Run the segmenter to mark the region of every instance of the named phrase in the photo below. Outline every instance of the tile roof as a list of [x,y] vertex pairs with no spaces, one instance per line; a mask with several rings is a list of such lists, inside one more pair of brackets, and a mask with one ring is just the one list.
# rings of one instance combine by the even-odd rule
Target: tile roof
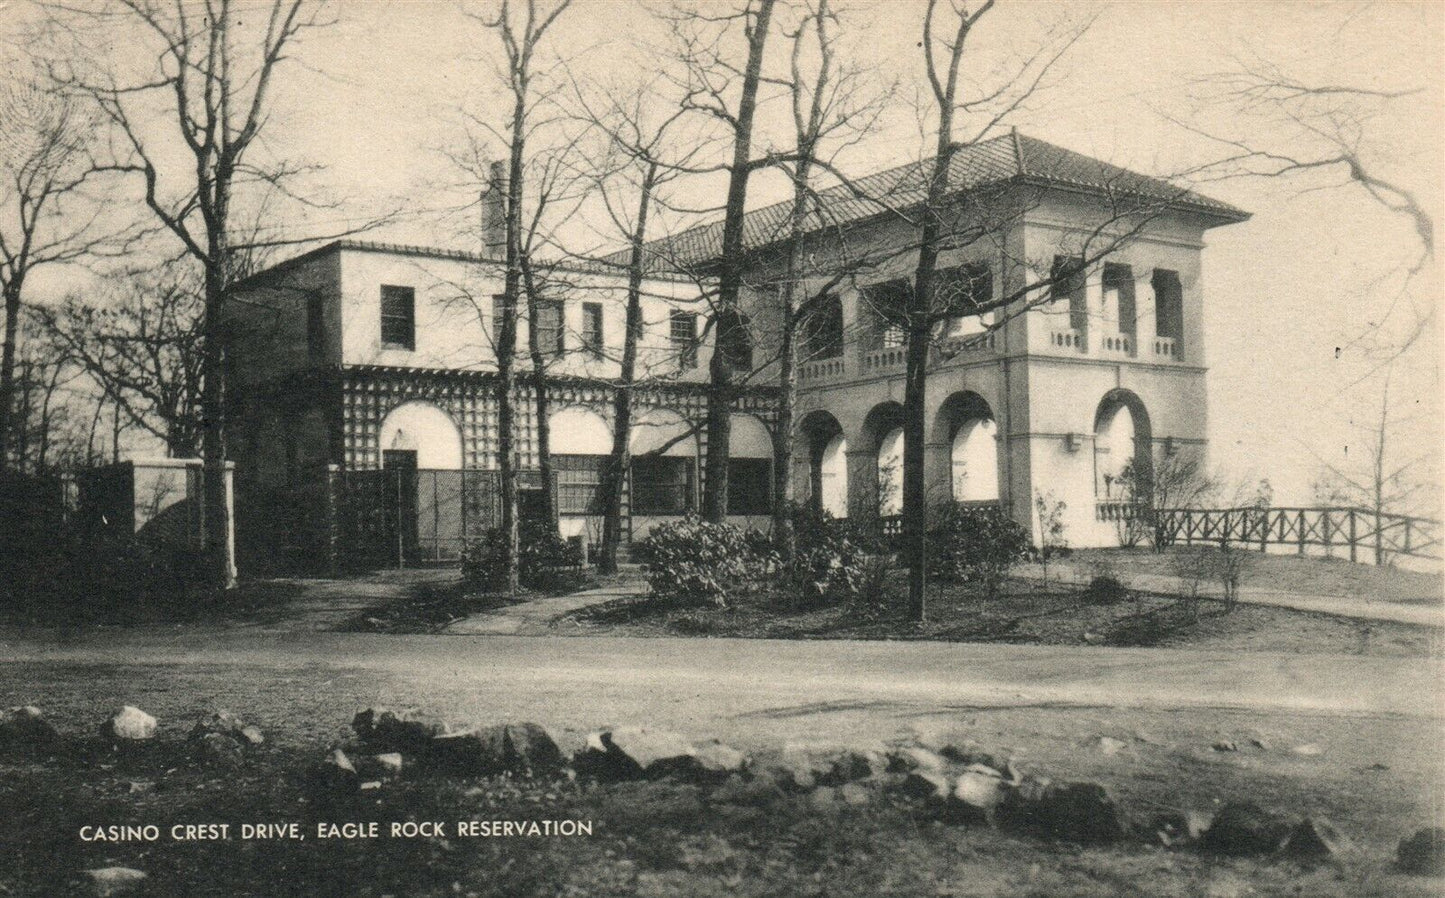
[[[1172,184],[1015,132],[958,149],[951,162],[950,184],[959,191],[1012,181],[1040,184],[1129,196],[1199,213],[1223,223],[1247,220],[1250,214],[1231,205]],[[830,226],[862,220],[924,201],[931,158],[879,172],[856,180],[853,189],[840,185],[819,192],[818,219]],[[704,267],[721,253],[723,221],[717,220],[647,244],[651,268]],[[785,238],[792,204],[789,200],[748,212],[744,218],[744,239],[747,249],[757,249]],[[606,264],[626,265],[626,251],[605,257]]]

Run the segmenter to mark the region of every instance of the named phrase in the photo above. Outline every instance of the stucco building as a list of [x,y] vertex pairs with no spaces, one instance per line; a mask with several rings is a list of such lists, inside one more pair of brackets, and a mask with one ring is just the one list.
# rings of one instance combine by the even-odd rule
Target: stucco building
[[[936,327],[928,385],[927,478],[931,498],[1001,502],[1015,518],[1036,528],[1035,496],[1063,500],[1066,537],[1075,546],[1113,544],[1123,496],[1117,475],[1129,460],[1145,466],[1163,454],[1207,451],[1202,252],[1206,230],[1248,218],[1232,206],[1037,140],[1011,133],[958,151],[950,174],[957,191],[938,268],[954,314]],[[503,271],[490,256],[352,241],[328,245],[261,273],[238,287],[229,359],[241,542],[263,530],[297,551],[337,553],[337,541],[381,540],[372,553],[444,557],[493,519],[496,436],[492,327]],[[835,514],[895,514],[900,502],[904,337],[896,312],[910,287],[926,165],[913,163],[822,192],[810,213],[800,288],[807,301],[794,447],[796,499],[815,501]],[[650,244],[641,359],[647,377],[628,492],[631,533],[696,507],[705,435],[700,430],[712,331],[698,286],[714,273],[722,228],[716,222]],[[539,318],[552,406],[551,435],[564,533],[600,532],[594,499],[601,458],[610,450],[610,399],[623,327],[625,282],[606,265],[562,271]],[[790,203],[749,212],[742,316],[753,373],[734,413],[730,507],[740,522],[761,524],[769,508],[776,348]],[[398,505],[418,523],[358,519],[358,494],[409,490]],[[524,472],[537,464],[528,379],[519,393],[519,459]],[[968,313],[975,303],[1006,300],[1006,305],[982,315]],[[384,469],[446,473],[384,478]]]

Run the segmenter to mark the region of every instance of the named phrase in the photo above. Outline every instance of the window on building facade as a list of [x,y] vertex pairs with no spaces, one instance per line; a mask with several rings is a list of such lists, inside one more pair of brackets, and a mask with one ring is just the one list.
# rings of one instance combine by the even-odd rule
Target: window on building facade
[[319,362],[324,360],[325,352],[325,329],[323,296],[318,292],[309,292],[306,298],[306,335],[308,359],[313,362]]
[[1166,337],[1176,341],[1176,351],[1182,348],[1183,328],[1182,288],[1178,272],[1164,269],[1155,269],[1152,278],[1152,285],[1155,296],[1156,334],[1160,337]]
[[1106,315],[1117,319],[1117,329],[1120,334],[1135,335],[1137,316],[1134,283],[1132,269],[1128,264],[1106,263],[1103,272],[1103,289]]
[[862,290],[861,299],[873,322],[870,337],[870,349],[901,347],[907,343],[906,314],[912,287],[907,279],[899,279],[866,287]]
[[727,503],[728,515],[766,515],[772,512],[772,475],[771,460],[764,458],[730,458],[728,464],[728,496]]
[[694,459],[685,457],[653,456],[640,456],[633,460],[631,470],[631,512],[638,515],[678,515],[687,513],[693,508]]
[[544,356],[560,356],[564,351],[564,320],[565,310],[563,302],[558,300],[537,300],[537,344],[540,351]]
[[551,455],[551,461],[557,490],[557,510],[559,514],[599,515],[603,513],[602,474],[609,456],[599,455]]
[[603,317],[603,307],[601,303],[586,302],[582,303],[582,343],[584,350],[593,356],[599,358],[603,356],[604,350]]
[[717,316],[717,348],[729,365],[738,370],[749,371],[753,370],[753,344],[748,317],[740,312],[723,312]]
[[381,342],[385,348],[397,348],[411,350],[415,349],[415,290],[410,287],[383,285],[381,289]]
[[1083,265],[1082,259],[1078,257],[1055,256],[1052,267],[1050,295],[1052,300],[1056,302],[1067,301],[1072,329],[1082,331],[1087,329],[1088,319],[1086,284],[1086,270]]
[[958,266],[939,270],[936,274],[934,307],[951,317],[960,317],[978,315],[978,309],[993,299],[993,275],[988,262],[973,262]]
[[844,347],[844,328],[842,304],[836,295],[828,293],[811,299],[811,308],[803,319],[803,358],[808,359],[827,359],[842,356]]
[[675,310],[670,315],[670,338],[673,349],[677,357],[679,369],[684,371],[694,369],[697,364],[697,314]]

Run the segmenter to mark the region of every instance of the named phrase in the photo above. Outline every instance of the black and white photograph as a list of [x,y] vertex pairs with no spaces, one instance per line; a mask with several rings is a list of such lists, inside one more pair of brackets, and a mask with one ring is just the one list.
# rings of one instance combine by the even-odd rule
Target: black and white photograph
[[1445,896],[1445,632],[1441,271],[1433,231],[1445,205],[1445,4],[1412,0],[0,0],[0,896],[984,898],[1381,898]]

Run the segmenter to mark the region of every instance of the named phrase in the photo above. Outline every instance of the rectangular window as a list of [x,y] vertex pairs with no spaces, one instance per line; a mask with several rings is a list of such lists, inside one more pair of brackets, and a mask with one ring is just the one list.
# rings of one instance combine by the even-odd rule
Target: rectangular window
[[979,308],[993,299],[993,277],[990,265],[985,262],[974,262],[955,267],[939,270],[936,275],[934,306],[952,317],[977,315]]
[[603,318],[603,308],[600,303],[584,302],[582,306],[582,344],[585,351],[597,358],[602,358],[604,351]]
[[309,292],[306,299],[306,335],[308,359],[313,362],[319,362],[324,361],[325,353],[325,329],[323,296],[318,292]]
[[826,293],[813,298],[810,302],[811,308],[803,319],[804,342],[803,347],[805,359],[830,359],[842,356],[844,349],[844,329],[842,304],[834,294]]
[[537,300],[537,345],[544,356],[560,356],[564,351],[564,303],[558,300]]
[[912,289],[909,280],[899,279],[863,288],[861,299],[873,322],[870,337],[870,349],[901,347],[907,343],[906,314]]
[[670,339],[678,360],[679,370],[686,371],[695,368],[697,364],[697,314],[675,310],[670,315]]
[[772,468],[770,459],[744,458],[730,458],[728,462],[728,515],[766,515],[772,512]]
[[1176,350],[1181,349],[1178,344],[1182,342],[1183,332],[1182,285],[1177,271],[1163,269],[1155,269],[1152,278],[1152,284],[1155,296],[1156,336],[1170,338],[1176,341]]
[[1105,301],[1106,314],[1117,316],[1118,333],[1130,335],[1135,334],[1137,317],[1133,274],[1130,266],[1126,264],[1106,263],[1103,272],[1103,289]]
[[693,506],[694,460],[686,457],[642,456],[633,460],[631,471],[631,512],[640,515],[679,515],[687,513]]
[[410,287],[383,285],[381,289],[381,341],[384,348],[415,349],[415,290]]
[[1081,331],[1087,330],[1088,318],[1086,287],[1086,270],[1080,257],[1055,256],[1051,273],[1051,299],[1057,302],[1067,301],[1070,315],[1070,328]]
[[559,514],[598,515],[603,514],[603,498],[601,493],[602,473],[608,461],[608,455],[552,455],[551,459],[557,494],[557,510]]

